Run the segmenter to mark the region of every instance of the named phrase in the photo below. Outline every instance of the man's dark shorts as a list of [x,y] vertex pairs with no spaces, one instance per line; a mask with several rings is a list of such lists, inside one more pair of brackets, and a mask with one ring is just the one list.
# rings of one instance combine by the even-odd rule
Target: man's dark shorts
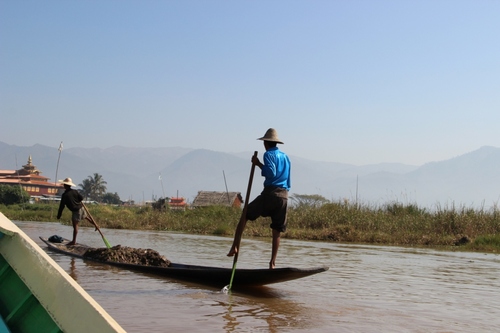
[[287,214],[288,191],[286,189],[275,187],[265,187],[262,193],[257,197],[248,205],[247,210],[246,219],[252,221],[260,217],[271,217],[272,224],[269,226],[273,229],[282,232],[286,232]]
[[87,215],[83,207],[76,211],[72,211],[72,221],[76,222],[80,222],[82,220],[87,217]]

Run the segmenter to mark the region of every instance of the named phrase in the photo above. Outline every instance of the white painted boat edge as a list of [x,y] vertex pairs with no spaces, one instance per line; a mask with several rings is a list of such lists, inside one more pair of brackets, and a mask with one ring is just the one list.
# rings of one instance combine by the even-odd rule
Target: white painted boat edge
[[17,226],[0,212],[0,230],[4,235],[0,240],[0,253],[23,281],[40,303],[52,317],[62,331],[74,333],[103,332],[126,332],[123,328],[74,280],[41,248]]

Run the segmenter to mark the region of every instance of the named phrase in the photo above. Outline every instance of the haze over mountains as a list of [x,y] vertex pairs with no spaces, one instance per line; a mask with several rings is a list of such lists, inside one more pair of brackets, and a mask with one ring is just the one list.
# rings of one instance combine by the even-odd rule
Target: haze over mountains
[[[448,207],[459,207],[490,208],[498,205],[500,198],[500,148],[485,146],[474,151],[442,161],[416,166],[392,163],[358,166],[340,163],[313,161],[290,155],[292,163],[292,194],[319,194],[330,200],[336,201],[345,199],[373,206],[377,206],[396,201],[405,204],[416,204],[425,208]],[[176,147],[154,148],[135,148],[115,146],[108,148],[71,148],[63,150],[60,158],[57,179],[71,177],[77,185],[95,173],[101,174],[107,183],[108,192],[118,193],[122,200],[132,199],[138,202],[155,198],[181,196],[190,203],[200,190],[209,191],[238,191],[245,195],[251,166],[250,161],[253,152],[231,153]],[[37,144],[30,147],[17,146],[0,142],[0,169],[20,169],[31,155],[35,166],[52,182],[55,178],[59,152],[57,148]],[[257,167],[252,188],[251,199],[261,192],[263,180]],[[264,151],[259,151],[260,157]]]

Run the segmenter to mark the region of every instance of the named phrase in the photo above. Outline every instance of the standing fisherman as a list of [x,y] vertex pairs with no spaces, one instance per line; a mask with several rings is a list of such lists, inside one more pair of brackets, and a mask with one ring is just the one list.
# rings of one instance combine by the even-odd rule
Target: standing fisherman
[[[284,144],[279,139],[275,129],[271,128],[267,130],[264,136],[258,139],[263,141],[266,151],[263,156],[263,164],[256,155],[252,157],[252,163],[261,169],[261,175],[265,178],[263,191],[248,205],[246,220],[256,220],[259,216],[267,217],[271,217],[272,241],[272,253],[269,268],[274,269],[279,246],[281,233],[286,231],[287,214],[288,192],[291,186],[290,172],[291,166],[290,160],[286,154],[278,149],[277,144]],[[237,228],[236,232],[235,239],[240,239],[245,225],[240,223]],[[227,256],[234,256],[238,251],[237,244],[234,242]]]
[[64,185],[65,191],[62,195],[57,216],[57,219],[60,219],[65,206],[72,212],[73,237],[72,241],[65,245],[75,245],[78,232],[78,224],[80,220],[85,218],[91,222],[92,222],[85,212],[82,202],[84,198],[76,189],[72,189],[72,186],[77,186],[73,183],[71,178],[67,178],[59,181]]

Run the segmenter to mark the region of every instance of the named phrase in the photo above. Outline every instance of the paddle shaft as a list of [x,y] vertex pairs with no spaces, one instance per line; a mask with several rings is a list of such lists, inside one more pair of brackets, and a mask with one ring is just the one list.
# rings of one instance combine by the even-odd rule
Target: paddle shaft
[[102,233],[100,229],[90,213],[88,209],[84,203],[82,201],[82,206],[84,209],[86,213],[89,218],[90,222],[94,225],[96,229],[100,234],[105,244],[109,249],[111,246],[107,240]]
[[[249,180],[243,210],[238,224],[237,229],[233,243],[237,251],[234,256],[233,263],[232,272],[229,287],[227,288],[231,289],[237,262],[238,258],[240,244],[243,231],[246,225],[246,215],[248,207],[248,203],[250,198],[251,187],[253,182],[253,178],[255,169],[255,165],[252,160],[252,163]],[[258,152],[256,150],[252,156],[257,157]]]

